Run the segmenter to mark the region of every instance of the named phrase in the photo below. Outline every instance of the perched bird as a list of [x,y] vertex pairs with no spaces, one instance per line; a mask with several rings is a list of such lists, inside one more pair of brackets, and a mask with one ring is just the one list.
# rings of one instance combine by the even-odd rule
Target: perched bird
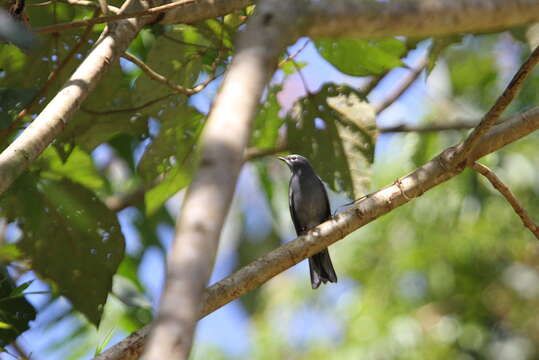
[[[289,185],[289,204],[291,216],[298,236],[306,234],[311,229],[331,218],[331,212],[328,197],[323,183],[317,175],[307,159],[303,156],[294,154],[284,157],[279,157],[279,159],[285,162],[291,170],[292,174]],[[337,282],[337,277],[332,264],[329,253],[327,248],[309,258],[310,275],[312,288],[317,289],[321,283],[333,282]]]

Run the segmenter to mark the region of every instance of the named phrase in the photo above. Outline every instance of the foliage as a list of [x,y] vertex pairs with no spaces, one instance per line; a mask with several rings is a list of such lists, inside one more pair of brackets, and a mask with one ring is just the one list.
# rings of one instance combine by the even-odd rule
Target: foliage
[[[204,129],[208,101],[234,53],[234,38],[251,13],[251,9],[190,25],[156,25],[142,30],[127,50],[169,82],[157,81],[124,58],[112,66],[66,126],[62,134],[0,199],[0,262],[0,345],[3,349],[20,334],[59,329],[63,336],[44,348],[27,350],[62,359],[89,357],[151,321],[162,268],[178,211],[176,194],[189,185],[197,165],[200,136]],[[364,228],[331,248],[340,283],[313,292],[308,286],[306,269],[286,272],[241,299],[241,307],[248,315],[248,344],[242,353],[234,353],[234,344],[217,345],[202,342],[194,351],[193,358],[321,359],[392,358],[501,358],[522,359],[538,357],[539,339],[535,311],[539,294],[535,242],[505,201],[474,173],[468,172]],[[265,151],[280,148],[307,156],[332,193],[333,208],[393,182],[462,138],[463,132],[377,135],[376,122],[405,118],[421,125],[480,115],[491,105],[529,48],[506,33],[424,40],[393,38],[372,40],[318,39],[305,49],[309,56],[290,50],[263,97],[254,125],[250,147]],[[12,45],[0,44],[0,149],[5,149],[51,100],[95,44],[103,26],[43,36],[39,47],[28,52]],[[248,263],[293,237],[287,207],[287,170],[268,156],[248,163],[238,186],[238,204],[229,216],[236,229],[225,232],[220,262],[227,263],[220,276]],[[538,213],[535,135],[484,160],[507,182],[531,214]],[[416,109],[406,95],[383,114],[375,114],[373,103],[390,92],[399,71],[421,55],[429,57],[428,71],[415,85],[443,88]],[[33,28],[92,17],[93,9],[55,1],[46,6],[27,6],[29,22]],[[534,72],[510,110],[517,111],[536,105],[538,72]],[[328,78],[320,65],[335,67],[340,79]],[[305,95],[290,94],[290,83],[304,87]],[[121,211],[111,205],[116,198],[127,199]],[[353,85],[362,82],[375,88],[367,93]],[[194,89],[208,80],[208,87],[194,96]],[[179,92],[170,87],[170,83],[190,90]],[[421,97],[415,88],[412,97]]]

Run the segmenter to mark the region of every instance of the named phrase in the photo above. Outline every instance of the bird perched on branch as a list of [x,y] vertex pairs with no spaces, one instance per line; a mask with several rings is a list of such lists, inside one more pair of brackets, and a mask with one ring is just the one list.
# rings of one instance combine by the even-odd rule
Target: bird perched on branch
[[[294,154],[284,157],[279,157],[279,159],[285,162],[291,170],[292,174],[289,185],[289,204],[291,216],[298,236],[306,234],[311,229],[331,218],[331,212],[328,197],[323,183],[317,175],[307,159],[303,156]],[[337,277],[332,264],[329,253],[327,248],[309,258],[310,275],[312,288],[317,289],[321,283],[333,282],[337,282]]]

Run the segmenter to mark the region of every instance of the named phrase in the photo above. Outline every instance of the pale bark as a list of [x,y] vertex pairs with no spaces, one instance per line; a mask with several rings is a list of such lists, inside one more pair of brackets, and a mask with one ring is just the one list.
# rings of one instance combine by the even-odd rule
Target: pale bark
[[315,38],[322,37],[345,37],[366,38],[385,37],[397,35],[415,37],[441,36],[459,33],[490,32],[497,31],[520,25],[529,24],[539,21],[539,0],[439,0],[375,1],[335,0],[333,1],[313,1],[305,13],[309,24],[305,35]]

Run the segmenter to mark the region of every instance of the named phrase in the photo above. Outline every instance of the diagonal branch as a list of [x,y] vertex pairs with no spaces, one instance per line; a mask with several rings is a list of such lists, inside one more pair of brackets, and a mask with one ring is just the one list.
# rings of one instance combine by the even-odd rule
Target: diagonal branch
[[473,162],[468,156],[478,144],[481,138],[495,123],[500,117],[503,112],[515,98],[522,86],[525,80],[539,61],[539,48],[538,46],[521,66],[503,92],[498,98],[495,103],[485,115],[477,126],[459,147],[455,155],[454,163],[458,165],[463,161],[468,161],[467,167]]
[[[448,180],[462,172],[448,166],[448,159],[455,150],[452,146],[418,169],[391,185],[369,195],[355,206],[339,214],[335,218],[320,225],[308,234],[283,245],[260,258],[206,289],[202,302],[202,307],[199,317],[203,317],[252,290],[260,286],[276,275],[343,238],[352,232],[398,207],[403,205],[432,188]],[[494,127],[482,137],[481,141],[470,156],[476,160],[526,136],[539,128],[539,106],[526,112],[515,115]],[[139,357],[147,340],[150,326],[148,325],[128,337],[93,360],[103,360],[135,359]]]
[[297,20],[306,2],[298,1],[265,0],[259,3],[244,32],[240,33],[236,55],[232,61],[211,111],[201,139],[201,149],[199,166],[191,184],[187,190],[177,222],[175,239],[168,259],[167,278],[158,313],[145,355],[147,360],[176,359],[188,359],[204,290],[209,280],[214,263],[219,238],[232,198],[250,134],[251,125],[263,91],[276,67],[279,56],[290,42],[297,38]]
[[539,241],[539,228],[534,222],[528,213],[519,202],[511,191],[498,177],[493,171],[486,166],[477,162],[475,162],[472,166],[473,169],[481,174],[486,177],[489,182],[502,194],[512,207],[517,215],[521,218],[523,225],[529,229]]

